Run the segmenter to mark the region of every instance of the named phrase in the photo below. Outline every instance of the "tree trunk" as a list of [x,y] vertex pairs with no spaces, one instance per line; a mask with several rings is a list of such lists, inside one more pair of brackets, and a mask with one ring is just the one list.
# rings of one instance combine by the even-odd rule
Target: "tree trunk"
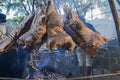
[[117,34],[119,45],[120,47],[120,23],[118,14],[116,8],[114,1],[115,0],[108,0],[111,10],[115,24],[116,28]]

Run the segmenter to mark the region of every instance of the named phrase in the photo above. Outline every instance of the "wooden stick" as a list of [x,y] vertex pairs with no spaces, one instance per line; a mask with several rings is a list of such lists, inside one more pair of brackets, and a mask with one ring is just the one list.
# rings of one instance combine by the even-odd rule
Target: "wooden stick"
[[103,77],[116,76],[120,76],[120,73],[112,73],[108,74],[104,74],[91,76],[81,77],[73,78],[69,78],[66,80],[81,80],[93,78],[99,78]]

